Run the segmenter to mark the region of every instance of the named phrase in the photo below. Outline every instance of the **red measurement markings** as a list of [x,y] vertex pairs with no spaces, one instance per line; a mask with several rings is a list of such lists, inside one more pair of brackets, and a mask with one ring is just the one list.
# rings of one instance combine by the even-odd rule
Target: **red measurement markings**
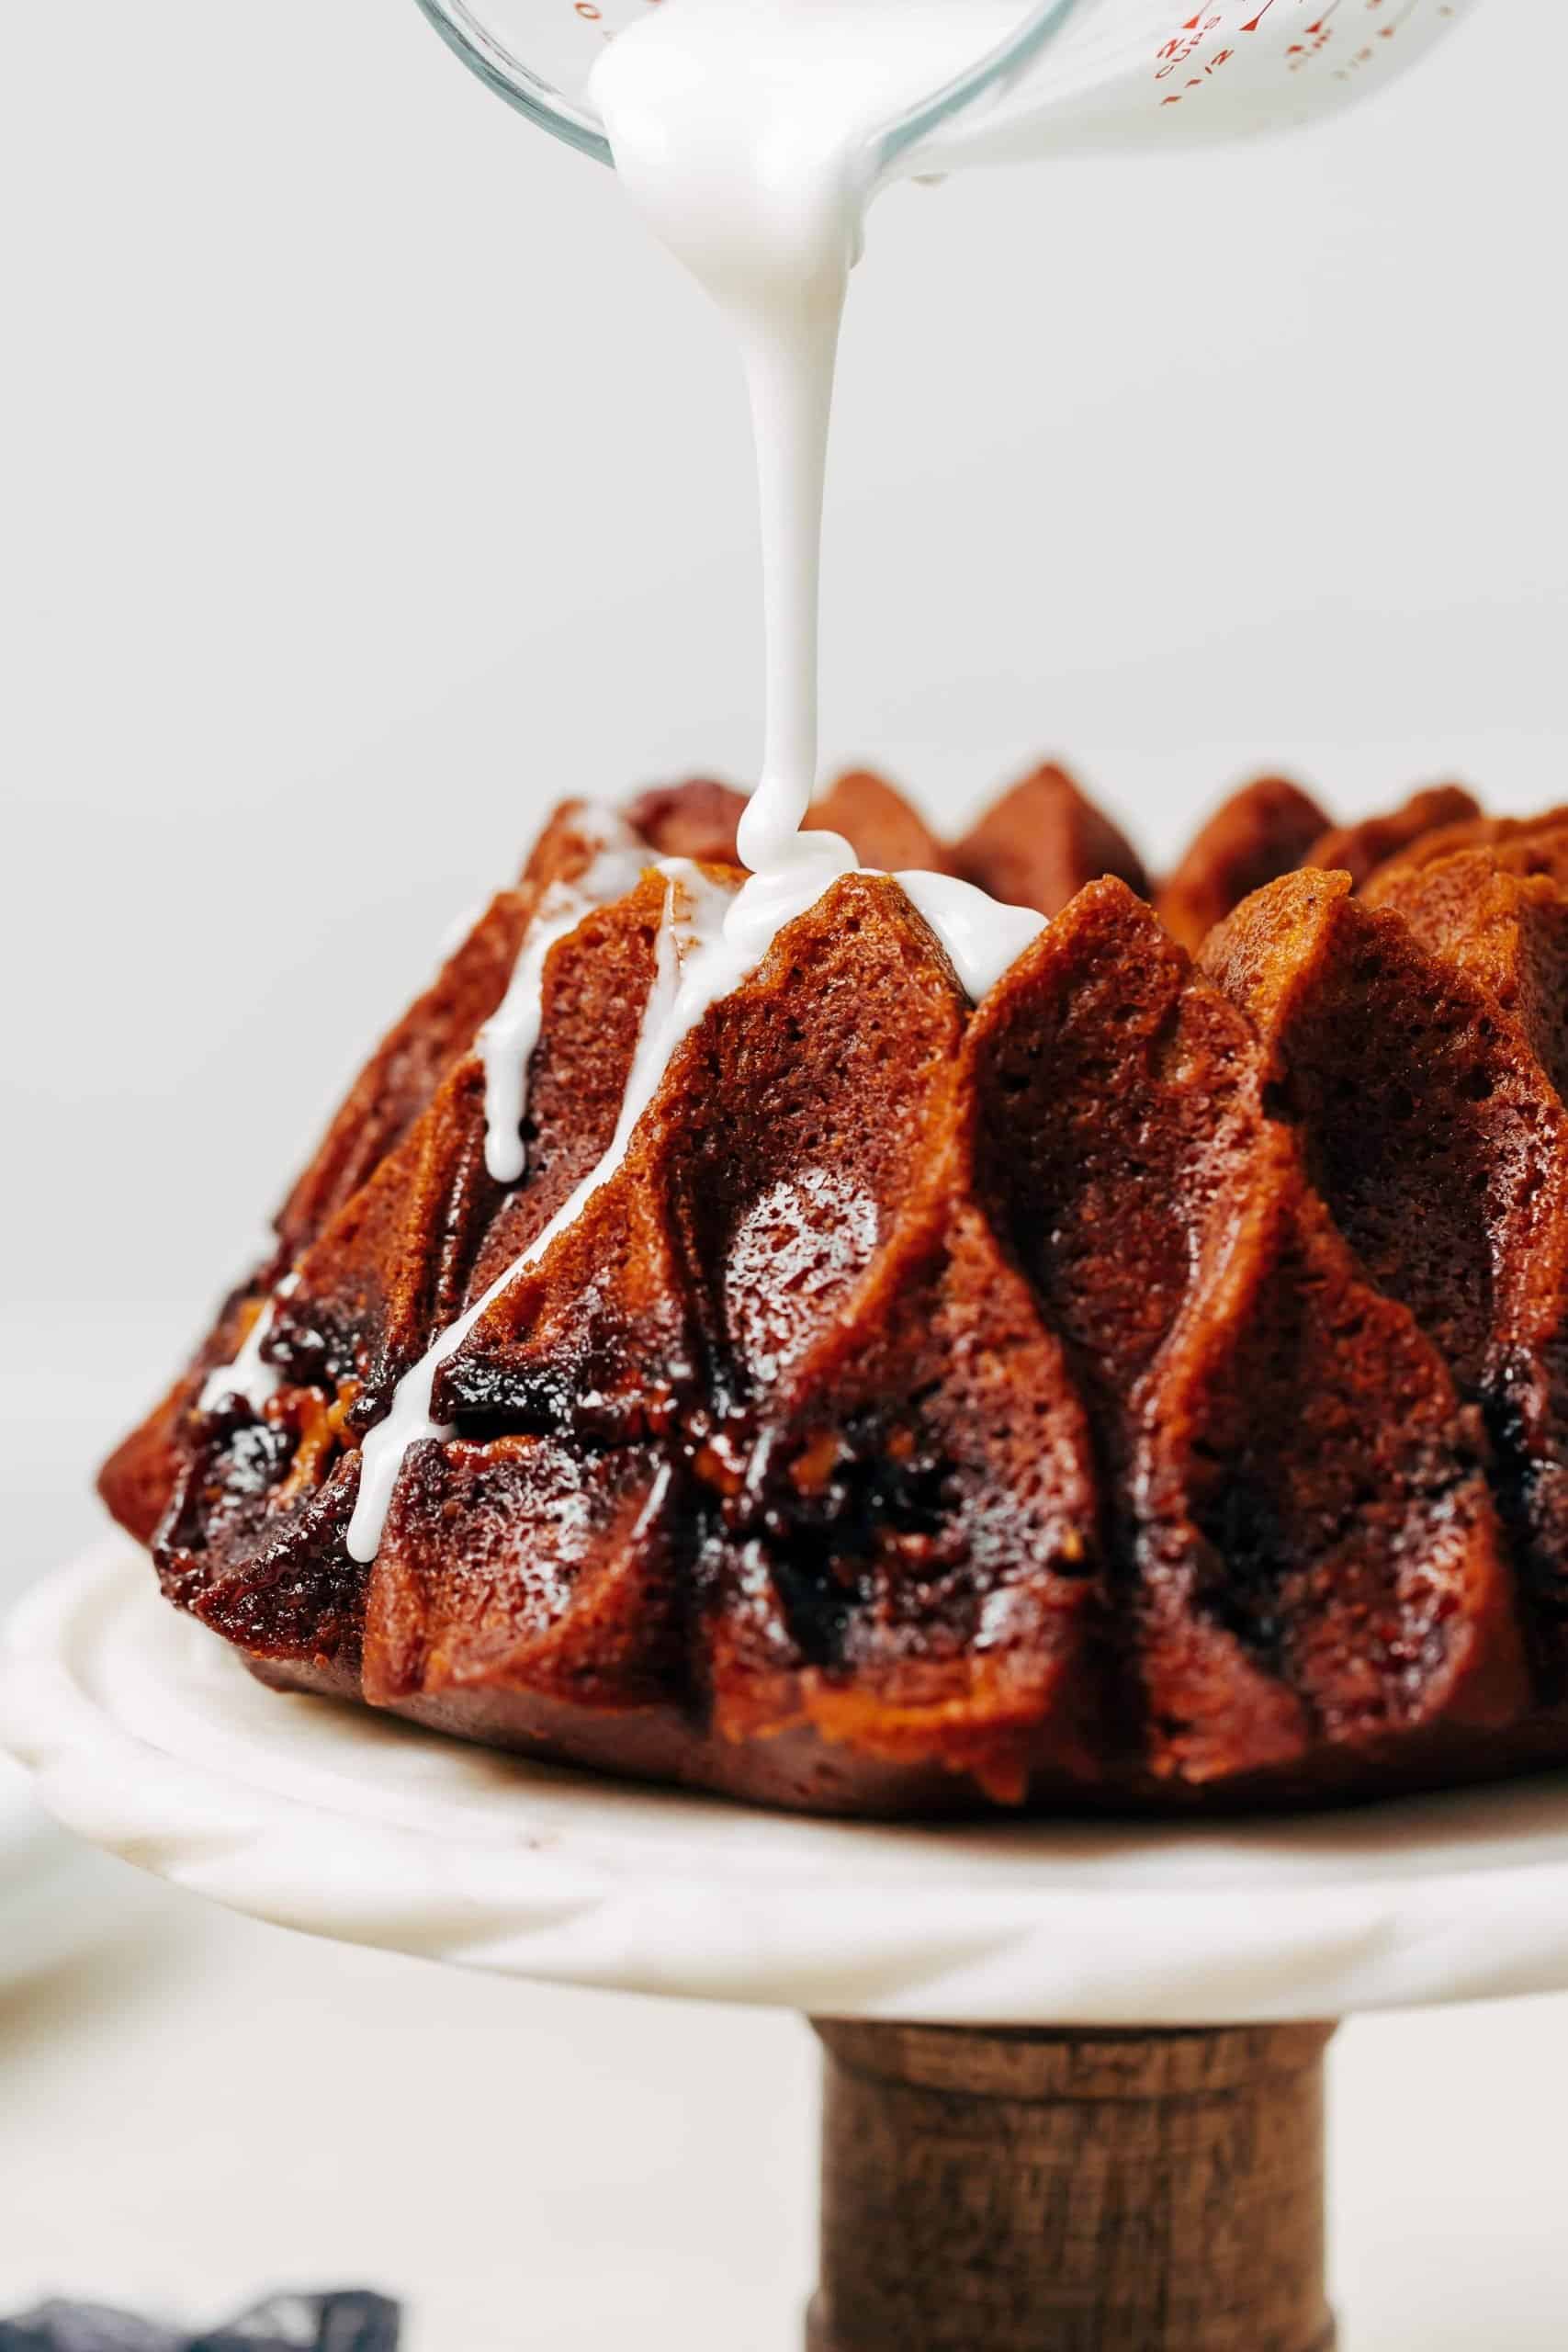
[[604,9],[597,0],[571,0],[571,13],[583,23],[595,28],[601,39],[607,42],[614,38],[615,28],[604,21]]
[[[1187,93],[1201,89],[1212,75],[1239,53],[1234,47],[1222,48],[1204,62],[1196,55],[1207,37],[1221,28],[1222,17],[1200,11],[1187,19],[1156,53],[1156,79],[1168,80],[1186,65],[1193,66],[1179,90],[1168,94],[1161,102],[1166,106],[1180,104]],[[1282,51],[1292,73],[1311,62],[1333,38],[1331,22],[1344,0],[1293,0],[1297,9],[1315,7],[1315,12],[1299,39]],[[1278,0],[1261,0],[1251,15],[1236,28],[1236,34],[1257,34],[1262,28]],[[1370,7],[1381,6],[1383,0],[1365,0]],[[1420,5],[1420,0],[1409,0],[1411,7]]]
[[1190,60],[1207,35],[1219,28],[1223,17],[1217,13],[1201,11],[1188,19],[1156,51],[1156,80],[1165,81]]
[[1331,42],[1335,30],[1330,21],[1341,4],[1341,0],[1329,0],[1313,22],[1306,28],[1301,40],[1291,45],[1286,53],[1290,62],[1290,71],[1294,74],[1310,65]]
[[1233,49],[1226,48],[1219,51],[1204,62],[1201,73],[1188,77],[1183,92],[1168,95],[1162,101],[1163,106],[1180,104],[1186,91],[1203,87],[1208,79],[1233,59],[1236,52]]

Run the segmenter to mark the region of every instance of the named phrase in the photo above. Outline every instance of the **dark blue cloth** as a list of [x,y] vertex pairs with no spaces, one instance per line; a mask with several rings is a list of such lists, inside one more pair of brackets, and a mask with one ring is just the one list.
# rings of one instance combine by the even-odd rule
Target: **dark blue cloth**
[[18,2319],[0,2321],[0,2352],[397,2352],[400,2331],[400,2307],[385,2298],[362,2290],[321,2294],[281,2294],[212,2330],[196,2333],[164,2326],[101,2307],[54,2300]]

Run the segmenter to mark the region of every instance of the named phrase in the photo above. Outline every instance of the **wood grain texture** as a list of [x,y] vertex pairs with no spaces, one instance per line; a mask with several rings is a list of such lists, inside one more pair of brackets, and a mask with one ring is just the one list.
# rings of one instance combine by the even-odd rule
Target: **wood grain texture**
[[1336,2334],[1324,2287],[1323,2053],[1333,2028],[1316,2024],[1167,2032],[993,2030],[815,2020],[825,2049],[820,2289],[807,2321],[807,2352],[1332,2352]]

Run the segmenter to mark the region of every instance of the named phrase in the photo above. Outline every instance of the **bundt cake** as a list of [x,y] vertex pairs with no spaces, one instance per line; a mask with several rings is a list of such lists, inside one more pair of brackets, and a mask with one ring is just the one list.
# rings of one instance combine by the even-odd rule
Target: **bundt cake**
[[[739,796],[712,782],[648,793],[617,814],[572,802],[369,1061],[276,1218],[276,1248],[229,1298],[189,1369],[101,1475],[108,1508],[152,1553],[163,1589],[279,1689],[340,1695],[473,1739],[786,1806],[878,1815],[1000,1805],[1220,1808],[1353,1797],[1483,1777],[1568,1755],[1568,813],[1503,822],[1452,788],[1342,830],[1292,786],[1251,786],[1214,819],[1163,888],[1060,769],[1043,768],[952,844],[874,775],[844,778],[818,812],[864,860],[785,923],[750,974],[686,1002],[697,909],[733,902]],[[1021,953],[973,1002],[921,894],[881,871],[909,864],[1033,907]]]

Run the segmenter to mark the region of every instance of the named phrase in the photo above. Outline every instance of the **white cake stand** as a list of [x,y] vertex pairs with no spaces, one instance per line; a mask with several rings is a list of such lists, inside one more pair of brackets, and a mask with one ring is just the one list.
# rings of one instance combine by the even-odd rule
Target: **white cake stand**
[[109,1885],[110,1869],[60,1833],[39,1810],[25,1772],[0,1757],[0,1997],[13,1986],[74,1956],[123,1915],[123,1887]]
[[1555,1777],[1335,1815],[1226,1826],[1020,1824],[900,1828],[808,1822],[614,1783],[466,1747],[359,1710],[263,1690],[218,1641],[161,1604],[141,1558],[117,1538],[33,1591],[11,1622],[0,1668],[0,1733],[33,1772],[43,1804],[70,1828],[196,1893],[298,1929],[520,1976],[807,2010],[827,2044],[822,2280],[807,2338],[818,2352],[1325,2352],[1334,2335],[1323,2289],[1322,2056],[1331,2023],[1352,2011],[1568,1988],[1568,1778]]

